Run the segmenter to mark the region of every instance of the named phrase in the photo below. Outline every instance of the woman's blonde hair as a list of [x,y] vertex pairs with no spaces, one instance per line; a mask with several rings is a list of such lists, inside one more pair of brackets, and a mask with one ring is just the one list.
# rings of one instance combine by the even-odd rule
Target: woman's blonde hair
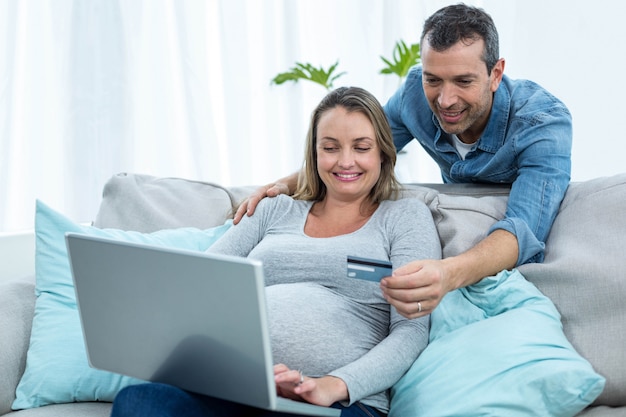
[[339,106],[350,112],[358,112],[366,116],[373,125],[376,137],[376,141],[381,153],[381,175],[369,194],[369,203],[378,203],[384,200],[397,198],[400,186],[395,176],[396,152],[389,123],[382,107],[376,98],[370,92],[358,87],[341,87],[332,91],[326,96],[322,100],[312,113],[310,124],[306,139],[304,161],[294,198],[302,200],[319,201],[326,196],[326,188],[317,170],[317,130],[319,121],[324,113]]

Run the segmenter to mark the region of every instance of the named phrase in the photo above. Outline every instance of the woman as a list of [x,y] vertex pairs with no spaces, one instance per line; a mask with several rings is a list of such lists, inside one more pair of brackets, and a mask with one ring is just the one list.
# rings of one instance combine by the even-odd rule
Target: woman
[[[427,344],[429,317],[409,320],[398,314],[384,299],[378,283],[348,277],[346,257],[354,256],[391,261],[395,268],[415,259],[442,257],[433,219],[423,202],[412,199],[395,200],[400,187],[394,175],[395,153],[390,129],[381,106],[371,94],[360,88],[340,88],[327,95],[313,112],[307,139],[304,166],[296,194],[292,197],[281,195],[260,201],[254,216],[246,217],[210,248],[210,252],[249,257],[263,261],[266,278],[266,294],[275,367],[275,382],[280,396],[341,409],[342,416],[385,416],[389,408],[388,390],[407,370]],[[271,416],[271,412],[186,392],[174,387],[160,384],[145,384],[126,388],[115,398],[112,417],[136,415],[167,416],[181,415],[214,416]]]

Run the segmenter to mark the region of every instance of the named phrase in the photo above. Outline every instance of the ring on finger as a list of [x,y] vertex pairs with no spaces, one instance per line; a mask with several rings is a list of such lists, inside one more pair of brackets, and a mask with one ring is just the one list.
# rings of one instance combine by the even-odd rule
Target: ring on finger
[[302,371],[299,370],[300,378],[299,382],[294,385],[298,386],[301,385],[304,381],[304,376],[302,372]]
[[417,302],[418,312],[419,313],[423,312],[422,311],[422,306],[421,302]]

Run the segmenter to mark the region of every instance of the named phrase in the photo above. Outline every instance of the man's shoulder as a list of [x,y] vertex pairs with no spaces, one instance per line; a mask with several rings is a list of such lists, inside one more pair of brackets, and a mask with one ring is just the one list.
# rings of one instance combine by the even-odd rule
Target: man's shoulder
[[421,64],[417,64],[410,68],[408,73],[406,79],[413,79],[418,78],[421,82],[422,72],[422,66]]
[[399,104],[399,108],[408,109],[413,114],[415,110],[415,106],[420,106],[427,105],[427,102],[424,93],[422,82],[422,69],[421,65],[416,65],[410,69],[400,88],[395,92],[396,99],[396,103]]
[[405,79],[403,83],[403,89],[410,89],[419,88],[420,92],[423,89],[422,84],[422,66],[419,64],[414,66],[409,70]]
[[564,103],[545,88],[537,83],[533,81],[525,79],[513,79],[506,76],[503,76],[502,85],[506,91],[510,98],[511,107],[515,114],[530,114],[538,112],[545,112],[552,113],[559,112],[569,115],[569,111]]

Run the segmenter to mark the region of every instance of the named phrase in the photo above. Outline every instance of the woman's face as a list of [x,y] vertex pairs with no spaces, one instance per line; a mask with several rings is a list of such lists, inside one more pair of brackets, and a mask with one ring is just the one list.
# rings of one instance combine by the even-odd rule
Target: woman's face
[[347,112],[345,108],[338,106],[324,113],[318,121],[316,142],[317,158],[317,169],[321,179],[327,188],[327,198],[332,198],[348,202],[355,201],[360,201],[367,197],[380,177],[382,160],[373,125],[365,115],[359,112]]

